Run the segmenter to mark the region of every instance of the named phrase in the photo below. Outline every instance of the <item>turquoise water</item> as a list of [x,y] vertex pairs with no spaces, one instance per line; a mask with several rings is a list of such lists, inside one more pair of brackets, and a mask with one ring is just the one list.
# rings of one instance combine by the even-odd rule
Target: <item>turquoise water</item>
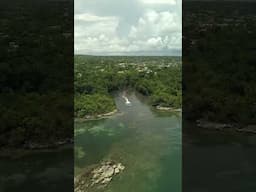
[[125,170],[114,178],[106,188],[102,189],[98,189],[98,191],[111,192],[168,192],[172,191],[181,192],[181,115],[176,113],[157,112],[153,110],[141,96],[134,93],[130,93],[127,98],[132,102],[132,106],[127,106],[121,95],[116,95],[115,100],[118,109],[120,113],[108,119],[75,123],[75,175],[79,174],[90,165],[97,164],[104,160],[111,160],[120,162],[125,166]]

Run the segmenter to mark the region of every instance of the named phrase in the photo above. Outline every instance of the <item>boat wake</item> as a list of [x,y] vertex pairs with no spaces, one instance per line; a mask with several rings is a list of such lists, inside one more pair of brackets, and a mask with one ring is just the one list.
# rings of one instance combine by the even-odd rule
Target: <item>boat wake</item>
[[127,106],[131,106],[131,103],[125,95],[121,96],[125,99],[125,103]]

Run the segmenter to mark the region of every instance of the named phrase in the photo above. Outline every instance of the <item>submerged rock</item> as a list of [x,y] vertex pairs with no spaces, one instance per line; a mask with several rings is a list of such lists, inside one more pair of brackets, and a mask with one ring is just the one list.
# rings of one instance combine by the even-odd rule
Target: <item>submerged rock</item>
[[79,192],[81,191],[85,192],[89,190],[89,188],[96,187],[97,187],[101,188],[106,186],[110,183],[114,176],[122,172],[125,168],[125,166],[120,163],[115,163],[112,161],[105,161],[107,162],[102,162],[99,166],[95,166],[95,167],[79,176],[78,176],[74,179],[75,187],[75,192]]

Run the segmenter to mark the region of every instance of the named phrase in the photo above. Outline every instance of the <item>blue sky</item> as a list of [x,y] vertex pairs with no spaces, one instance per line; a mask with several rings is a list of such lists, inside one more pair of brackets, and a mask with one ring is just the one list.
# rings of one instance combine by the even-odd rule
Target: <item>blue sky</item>
[[181,38],[182,34],[182,24],[181,1],[177,0],[75,0],[75,16],[74,20],[75,26],[75,54],[109,55],[180,55],[182,42]]

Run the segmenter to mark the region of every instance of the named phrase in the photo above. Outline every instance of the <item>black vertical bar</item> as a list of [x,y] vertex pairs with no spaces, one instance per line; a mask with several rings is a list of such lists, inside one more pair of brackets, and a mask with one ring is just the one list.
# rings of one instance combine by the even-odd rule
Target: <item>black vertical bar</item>
[[3,0],[0,4],[0,97],[0,172],[0,191],[6,192],[21,191],[38,191],[42,192],[73,191],[73,94],[73,19],[73,1],[69,0],[15,0],[11,1]]

